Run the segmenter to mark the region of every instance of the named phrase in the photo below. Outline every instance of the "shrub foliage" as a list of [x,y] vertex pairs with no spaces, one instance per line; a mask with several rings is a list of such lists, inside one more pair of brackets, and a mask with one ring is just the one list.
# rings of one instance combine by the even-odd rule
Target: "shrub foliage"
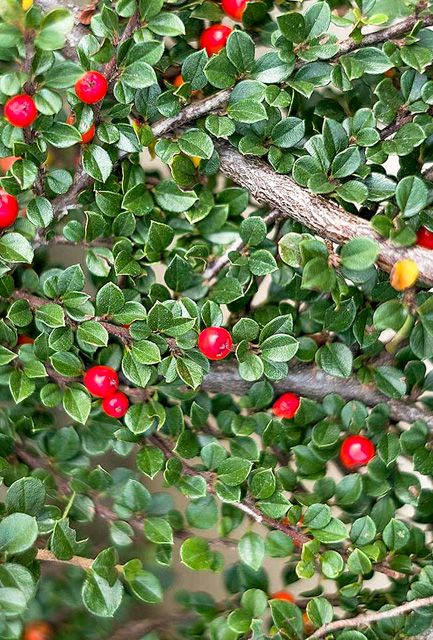
[[[56,638],[207,638],[211,640],[333,638],[340,640],[384,640],[421,635],[433,625],[432,493],[433,453],[431,446],[433,376],[427,363],[433,356],[433,262],[428,247],[433,229],[431,174],[433,127],[433,12],[428,1],[402,0],[250,0],[239,23],[228,20],[217,0],[108,0],[71,10],[48,0],[35,3],[0,0],[0,104],[22,93],[32,97],[38,116],[29,128],[11,125],[7,105],[0,123],[1,189],[19,200],[20,216],[0,230],[0,471],[4,487],[0,526],[0,638],[17,640],[28,621],[44,617]],[[121,419],[111,418],[84,384],[83,374],[97,364],[115,369],[130,407]],[[235,344],[225,362],[213,362],[197,348],[198,335],[206,326],[228,328]],[[351,434],[367,437],[376,453],[367,465],[347,469],[339,458],[340,446]],[[74,85],[88,70],[99,70],[109,83],[105,98],[93,104],[80,101]],[[220,52],[211,56],[197,45],[203,29],[222,20],[234,28]],[[216,593],[194,590],[182,589],[179,571],[215,572]],[[284,392],[294,392],[302,399],[293,419],[276,416],[271,405]]]

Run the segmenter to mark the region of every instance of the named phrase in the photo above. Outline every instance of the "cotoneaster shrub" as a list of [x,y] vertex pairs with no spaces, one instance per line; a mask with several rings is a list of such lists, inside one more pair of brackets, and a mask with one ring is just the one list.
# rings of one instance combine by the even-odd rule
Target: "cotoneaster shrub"
[[121,0],[68,8],[47,0],[0,0],[0,472],[3,480],[0,520],[0,637],[5,640],[104,639],[301,640],[305,638],[356,640],[433,637],[433,451],[432,447],[433,269],[433,143],[433,7],[425,0],[221,0]]

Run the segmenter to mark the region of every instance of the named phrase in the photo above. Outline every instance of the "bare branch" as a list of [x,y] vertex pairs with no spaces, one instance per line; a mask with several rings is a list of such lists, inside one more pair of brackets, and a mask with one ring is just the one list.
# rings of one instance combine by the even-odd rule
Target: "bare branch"
[[316,640],[341,629],[348,628],[354,628],[367,627],[372,623],[381,620],[393,618],[420,608],[433,605],[433,596],[417,599],[389,609],[370,613],[365,613],[355,617],[335,621],[324,625],[310,636],[307,640]]
[[73,565],[82,569],[86,571],[90,569],[94,561],[94,558],[86,558],[79,556],[74,556],[68,560],[61,560],[56,557],[52,552],[46,549],[39,549],[37,553],[36,559],[41,561],[48,562],[53,562],[57,563]]
[[[353,376],[343,381],[339,378],[330,375],[313,365],[297,364],[290,367],[288,376],[282,380],[272,383],[277,395],[290,391],[317,400],[322,400],[324,396],[333,393],[339,394],[346,400],[357,400],[372,408],[382,402],[388,406],[391,418],[396,421],[403,421],[411,423],[417,420],[424,420],[432,430],[433,428],[433,414],[427,409],[407,400],[393,400],[378,391],[375,386],[362,384]],[[229,391],[235,395],[242,395],[248,392],[251,384],[239,377],[235,362],[213,364],[211,372],[205,379],[201,388],[205,391],[213,393],[221,393]]]
[[322,237],[338,244],[342,244],[354,238],[365,237],[375,240],[381,248],[377,265],[389,273],[398,259],[409,258],[416,262],[420,271],[420,279],[429,286],[433,285],[433,262],[430,251],[419,247],[404,248],[398,247],[375,233],[368,222],[346,211],[336,203],[323,197],[313,194],[296,183],[291,177],[275,173],[269,165],[260,160],[243,156],[227,143],[219,142],[215,145],[220,154],[221,170],[225,175],[248,190],[259,203],[267,205],[280,211],[282,216],[286,214]]

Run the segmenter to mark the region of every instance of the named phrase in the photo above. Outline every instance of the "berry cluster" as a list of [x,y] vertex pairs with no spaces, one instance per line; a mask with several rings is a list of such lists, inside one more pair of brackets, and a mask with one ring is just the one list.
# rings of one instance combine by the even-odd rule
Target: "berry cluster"
[[117,372],[112,367],[101,365],[96,365],[88,370],[84,376],[84,385],[93,397],[102,398],[102,409],[106,415],[118,419],[124,416],[128,410],[129,404],[128,398],[123,393],[118,391],[119,381]]

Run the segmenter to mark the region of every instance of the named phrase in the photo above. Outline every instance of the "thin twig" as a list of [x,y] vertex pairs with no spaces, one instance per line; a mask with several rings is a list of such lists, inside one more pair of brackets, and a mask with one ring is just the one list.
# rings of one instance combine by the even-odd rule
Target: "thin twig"
[[381,620],[393,618],[420,608],[433,605],[433,596],[417,599],[389,609],[370,613],[365,613],[355,617],[339,620],[326,624],[321,627],[310,636],[307,640],[316,640],[341,629],[348,628],[368,627],[371,623]]

